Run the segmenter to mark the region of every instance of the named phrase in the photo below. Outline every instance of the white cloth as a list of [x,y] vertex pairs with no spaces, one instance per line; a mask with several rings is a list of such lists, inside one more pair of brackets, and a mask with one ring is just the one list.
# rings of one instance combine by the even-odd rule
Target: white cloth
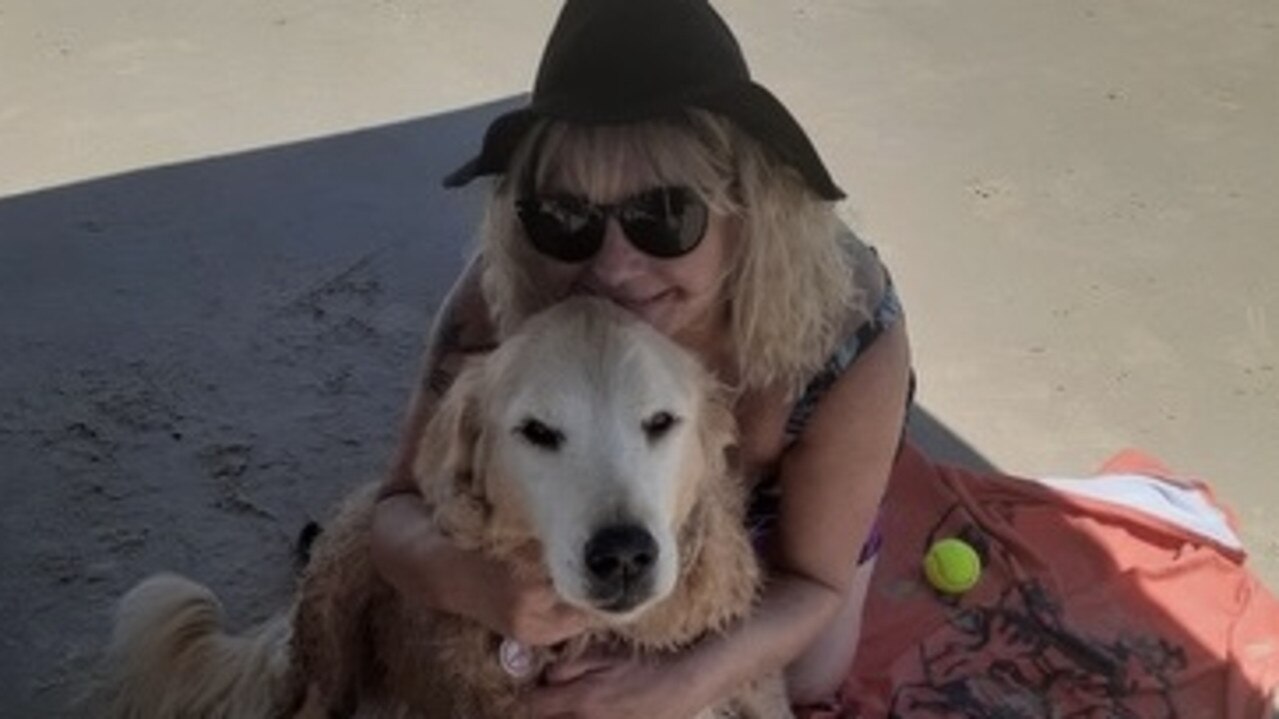
[[1211,502],[1204,492],[1191,486],[1180,486],[1155,477],[1136,474],[1108,474],[1090,478],[1036,478],[1039,482],[1061,492],[1118,505],[1158,517],[1232,549],[1242,551],[1243,547],[1224,513]]

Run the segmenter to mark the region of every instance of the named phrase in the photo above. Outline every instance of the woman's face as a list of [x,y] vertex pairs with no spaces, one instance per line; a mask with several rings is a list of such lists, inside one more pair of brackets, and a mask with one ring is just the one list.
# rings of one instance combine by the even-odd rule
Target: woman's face
[[[601,296],[634,313],[671,338],[695,343],[720,329],[717,322],[723,318],[721,293],[727,271],[731,248],[737,237],[739,223],[733,218],[711,210],[701,242],[690,253],[674,258],[655,257],[637,248],[628,238],[615,217],[608,218],[602,247],[593,256],[579,263],[562,262],[543,255],[537,255],[537,276],[546,281],[556,297],[579,293]],[[593,203],[612,203],[652,187],[636,183],[606,197],[585,197]],[[585,194],[564,190],[580,196]]]

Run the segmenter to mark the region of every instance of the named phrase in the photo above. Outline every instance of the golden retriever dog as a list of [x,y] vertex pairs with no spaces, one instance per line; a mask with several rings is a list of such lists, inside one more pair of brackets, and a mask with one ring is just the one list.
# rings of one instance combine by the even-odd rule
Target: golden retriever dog
[[[532,318],[494,352],[464,368],[424,432],[413,473],[437,526],[456,543],[508,562],[519,573],[548,579],[560,597],[598,619],[595,630],[555,648],[523,648],[469,620],[409,604],[380,579],[369,558],[368,542],[375,490],[369,486],[349,499],[319,540],[291,611],[240,638],[223,633],[214,594],[187,579],[165,574],[145,581],[122,598],[109,660],[115,665],[107,701],[114,717],[519,717],[522,697],[548,664],[600,641],[640,654],[678,650],[747,616],[757,598],[760,570],[743,523],[744,489],[725,459],[735,428],[724,393],[692,357],[654,330],[603,300],[570,299]],[[779,676],[742,687],[700,717],[789,717]]]

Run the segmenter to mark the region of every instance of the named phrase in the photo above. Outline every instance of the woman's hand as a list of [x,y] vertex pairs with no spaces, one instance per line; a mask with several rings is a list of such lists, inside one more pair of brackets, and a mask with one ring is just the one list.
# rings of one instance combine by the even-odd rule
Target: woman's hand
[[[524,579],[517,576],[508,564],[487,559],[476,553],[469,553],[473,559],[475,588],[473,593],[475,613],[472,617],[492,630],[525,645],[534,646],[550,646],[571,638],[583,632],[591,623],[591,617],[583,611],[564,602],[555,591],[549,579]],[[530,557],[525,560],[532,565],[542,562],[540,557]],[[537,552],[534,547],[528,552]]]
[[575,719],[686,719],[697,714],[711,700],[701,700],[701,688],[694,685],[699,674],[684,664],[691,658],[689,654],[642,658],[603,646],[595,646],[580,657],[554,665],[547,670],[544,685],[533,690],[527,699],[531,716],[537,719],[568,717]]
[[530,580],[517,577],[508,564],[486,558],[477,552],[460,549],[435,529],[420,498],[413,494],[399,494],[381,499],[374,511],[371,545],[374,562],[383,578],[408,601],[430,609],[467,617],[496,632],[529,646],[541,646],[555,644],[581,633],[590,623],[589,616],[559,599],[548,580]]

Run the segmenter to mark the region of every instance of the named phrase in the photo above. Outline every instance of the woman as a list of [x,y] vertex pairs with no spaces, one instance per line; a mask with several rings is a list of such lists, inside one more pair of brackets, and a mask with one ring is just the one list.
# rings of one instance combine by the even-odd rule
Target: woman
[[754,499],[750,517],[768,562],[768,582],[758,611],[734,630],[659,661],[643,662],[602,653],[554,668],[529,702],[535,716],[687,717],[746,680],[784,667],[792,699],[802,705],[831,697],[850,665],[873,561],[875,519],[902,431],[910,384],[908,344],[895,294],[875,255],[838,225],[832,203],[843,197],[799,125],[769,92],[752,81],[732,33],[705,0],[568,0],[548,42],[529,106],[499,118],[488,128],[481,155],[445,180],[452,187],[489,174],[495,177],[481,236],[481,248],[445,302],[434,330],[421,388],[412,404],[398,461],[376,511],[372,548],[379,570],[399,592],[435,609],[463,614],[527,645],[553,644],[581,631],[586,619],[559,601],[548,586],[521,585],[501,566],[452,546],[434,531],[409,476],[417,437],[465,356],[490,349],[527,316],[573,293],[596,293],[628,309],[691,350],[733,391],[741,435],[738,462]]

